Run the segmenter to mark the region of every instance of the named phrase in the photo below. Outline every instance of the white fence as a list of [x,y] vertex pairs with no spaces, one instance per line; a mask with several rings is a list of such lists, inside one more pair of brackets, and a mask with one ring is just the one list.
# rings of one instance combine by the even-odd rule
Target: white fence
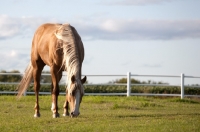
[[[185,95],[184,92],[184,86],[185,88],[184,82],[185,78],[199,78],[200,80],[200,77],[194,76],[187,76],[182,73],[181,75],[136,75],[132,74],[129,72],[128,71],[126,75],[87,75],[85,76],[92,77],[126,77],[127,79],[127,84],[114,84],[110,83],[102,84],[86,84],[84,85],[95,86],[108,86],[110,85],[115,86],[113,85],[120,86],[126,86],[127,88],[127,92],[125,93],[85,93],[85,95],[121,95],[132,96],[130,95],[141,96],[180,96],[181,98],[182,99],[189,96],[192,97],[200,97],[200,95]],[[177,86],[181,88],[181,94],[162,94],[144,93],[131,93],[131,86],[170,86]],[[180,80],[180,85],[176,85],[160,84],[131,84],[131,77],[157,77],[174,78],[179,78]],[[18,92],[14,91],[0,91],[0,94],[15,94]],[[0,73],[0,75],[20,75],[22,76],[24,74],[18,73]],[[4,82],[0,82],[0,84],[19,84],[17,83],[12,83]],[[200,88],[200,86],[188,86],[186,87]],[[50,94],[50,92],[40,92],[40,94]],[[23,95],[30,94],[34,94],[34,92],[27,92]],[[50,85],[50,83],[44,83],[46,84],[41,84],[44,85]],[[51,74],[43,74],[41,75],[45,75],[49,76]],[[62,85],[66,85],[64,84],[59,84]],[[66,94],[64,93],[59,93],[62,94]]]

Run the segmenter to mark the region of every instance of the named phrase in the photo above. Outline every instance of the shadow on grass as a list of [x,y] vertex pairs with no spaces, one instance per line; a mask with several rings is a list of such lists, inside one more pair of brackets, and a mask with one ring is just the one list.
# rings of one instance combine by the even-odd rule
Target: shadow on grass
[[200,104],[200,100],[198,99],[174,99],[170,102],[178,102],[185,103],[196,104]]
[[200,114],[198,113],[183,114],[177,114],[179,113],[175,114],[138,114],[140,115],[136,114],[123,115],[119,115],[116,117],[121,118],[125,118],[130,117],[134,118],[141,117],[152,117],[156,118],[157,117],[158,118],[169,117],[184,116],[200,116]]

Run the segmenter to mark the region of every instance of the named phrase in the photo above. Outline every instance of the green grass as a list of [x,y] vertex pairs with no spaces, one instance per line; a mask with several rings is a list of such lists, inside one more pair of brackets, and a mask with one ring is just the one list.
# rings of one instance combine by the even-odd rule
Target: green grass
[[[120,96],[84,96],[80,110],[81,114],[78,118],[63,117],[52,119],[52,114],[50,110],[51,104],[51,96],[40,96],[41,118],[34,118],[34,108],[35,96],[29,96],[23,97],[17,101],[15,96],[0,96],[0,132],[9,131],[23,132],[32,131],[42,131],[46,132],[65,131],[82,131],[80,132],[97,131],[124,131],[153,132],[155,131],[160,132],[167,132],[171,131],[178,132],[186,132],[190,131],[192,132],[196,132],[200,130],[200,100],[196,98],[197,99],[189,99],[189,98],[182,100],[179,98],[169,98],[147,97],[140,97],[134,96],[130,97]],[[63,111],[62,106],[64,102],[64,96],[59,96],[59,112],[61,115]]]

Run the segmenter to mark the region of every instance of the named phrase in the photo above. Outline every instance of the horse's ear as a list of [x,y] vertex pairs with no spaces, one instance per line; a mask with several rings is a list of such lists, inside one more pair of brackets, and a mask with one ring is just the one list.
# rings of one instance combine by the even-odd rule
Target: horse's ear
[[71,78],[71,82],[74,83],[75,81],[75,76],[74,74]]
[[84,84],[86,82],[87,78],[86,76],[81,80],[82,84]]

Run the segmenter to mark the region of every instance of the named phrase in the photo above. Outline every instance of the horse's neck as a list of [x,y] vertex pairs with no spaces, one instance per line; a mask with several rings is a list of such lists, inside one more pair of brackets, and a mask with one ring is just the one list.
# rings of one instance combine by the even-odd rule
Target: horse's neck
[[70,78],[74,75],[76,78],[77,79],[81,79],[81,67],[78,65],[75,66],[67,69],[68,70],[67,73],[68,79],[72,79]]

